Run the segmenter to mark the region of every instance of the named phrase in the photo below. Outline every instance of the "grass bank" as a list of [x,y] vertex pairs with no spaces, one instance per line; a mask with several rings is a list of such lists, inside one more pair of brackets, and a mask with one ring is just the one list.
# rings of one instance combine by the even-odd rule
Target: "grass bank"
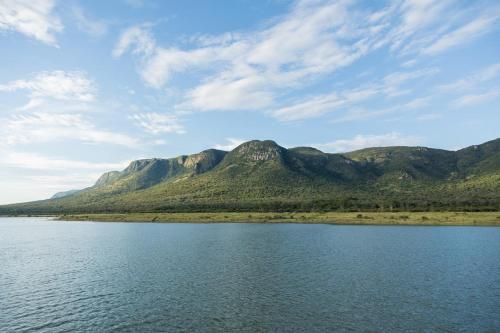
[[347,213],[341,212],[287,213],[257,213],[253,212],[245,213],[222,213],[138,213],[116,214],[88,214],[59,216],[57,220],[75,221],[118,222],[147,222],[170,223],[174,222],[181,223],[212,223],[231,222],[242,223],[246,222],[267,223],[313,223],[336,224],[371,225],[416,225],[471,226],[500,226],[500,212],[411,212],[383,213],[369,212],[365,213],[351,212]]

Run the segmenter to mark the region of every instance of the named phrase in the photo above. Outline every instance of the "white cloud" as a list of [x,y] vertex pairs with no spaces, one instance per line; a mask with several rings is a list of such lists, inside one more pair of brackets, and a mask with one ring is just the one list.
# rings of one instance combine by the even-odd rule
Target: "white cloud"
[[470,94],[462,96],[453,102],[452,105],[457,108],[472,107],[486,102],[496,98],[496,97],[500,96],[500,87],[495,87],[495,88],[483,93]]
[[149,54],[155,50],[156,43],[149,30],[149,25],[138,25],[127,29],[122,33],[113,51],[113,57],[119,57],[125,52],[134,46],[133,52],[137,54]]
[[323,151],[338,153],[343,152],[348,152],[365,148],[372,147],[419,145],[422,141],[421,137],[404,135],[397,132],[388,133],[379,135],[357,135],[353,138],[349,139],[342,139],[327,143],[312,145]]
[[29,99],[28,103],[23,106],[16,109],[18,111],[27,111],[33,109],[39,108],[40,107],[44,104],[44,100],[39,98],[34,98],[30,100]]
[[42,98],[49,98],[57,100],[68,101],[89,102],[94,101],[97,90],[93,81],[87,77],[86,72],[76,71],[57,71],[36,73],[32,78],[13,81],[0,86],[0,92],[8,92],[20,90],[27,90],[31,99],[30,103],[41,103],[32,100],[39,100]]
[[112,170],[123,170],[129,163],[125,161],[119,162],[93,162],[78,160],[70,160],[55,156],[51,156],[0,149],[0,175],[2,178],[2,191],[0,194],[0,204],[38,200],[42,198],[48,198],[57,192],[76,189],[82,189],[93,185],[100,175],[105,172]]
[[407,61],[402,64],[401,63],[401,67],[408,68],[412,67],[416,65],[418,61],[416,59],[412,59]]
[[56,157],[52,157],[31,153],[24,153],[8,151],[3,151],[0,157],[0,165],[6,167],[11,167],[27,169],[40,170],[60,171],[69,170],[121,170],[127,166],[128,162],[112,163],[94,163],[86,161],[70,160]]
[[236,80],[232,79],[226,80],[219,78],[202,85],[188,92],[187,96],[190,102],[181,105],[187,107],[193,107],[200,110],[257,110],[272,105],[274,97],[272,92],[266,91],[265,87],[267,83],[261,77],[255,76],[249,76]]
[[144,128],[148,132],[152,134],[171,133],[184,134],[186,129],[181,125],[177,116],[169,114],[151,113],[139,113],[131,116],[129,118],[136,121],[138,125]]
[[63,175],[20,175],[13,178],[11,173],[8,179],[2,181],[2,191],[0,194],[0,204],[7,204],[31,201],[50,198],[53,195],[58,192],[85,188],[93,185],[100,174],[94,172],[90,173],[80,172],[75,173],[67,173]]
[[[451,104],[452,107],[459,108],[475,106],[486,102],[500,96],[500,87],[497,86],[492,88],[486,85],[491,81],[497,78],[500,74],[500,63],[495,63],[475,72],[475,73],[451,83],[439,86],[438,89],[443,92],[459,94],[460,97],[454,100]],[[468,92],[467,95],[463,93]]]
[[197,44],[203,46],[208,46],[227,45],[231,43],[235,42],[241,39],[243,35],[237,32],[226,32],[219,35],[204,35],[206,34],[192,36],[187,39],[188,42]]
[[[215,110],[241,110],[274,109],[270,114],[285,119],[300,119],[325,114],[333,107],[349,103],[349,98],[337,90],[325,95],[311,96],[309,100],[300,100],[289,106],[278,103],[279,99],[293,96],[294,92],[352,64],[359,59],[383,47],[388,47],[398,55],[413,55],[413,59],[402,65],[414,66],[423,49],[433,54],[467,41],[478,36],[481,26],[490,32],[496,19],[492,16],[491,21],[484,21],[486,16],[468,6],[459,6],[455,0],[434,1],[428,0],[413,0],[395,1],[375,12],[360,8],[356,2],[342,1],[299,0],[295,2],[288,13],[268,22],[257,29],[243,32],[228,32],[211,36],[203,35],[184,38],[184,44],[164,46],[158,45],[151,32],[152,24],[146,24],[132,27],[123,32],[113,52],[114,56],[118,57],[129,51],[139,57],[138,70],[144,82],[151,87],[161,89],[179,74],[192,75],[197,83],[186,90],[183,101],[177,105],[177,109],[206,111]],[[438,73],[433,68],[407,73],[394,73],[376,87],[380,93],[394,97],[410,93],[412,88],[400,89],[406,81]]]
[[80,141],[88,143],[103,143],[131,147],[135,147],[139,144],[136,139],[127,135],[99,129],[91,122],[79,114],[57,114],[37,112],[29,115],[15,115],[3,121],[4,126],[2,134],[4,138],[4,145],[12,145],[38,143],[48,142],[62,140],[71,140]]
[[218,144],[213,147],[216,149],[230,151],[247,141],[247,140],[235,138],[227,138],[226,140],[227,142],[223,144]]
[[428,114],[423,114],[418,116],[416,119],[419,121],[430,121],[438,119],[440,119],[444,116],[442,114],[436,113],[426,113]]
[[425,107],[428,106],[431,98],[429,97],[419,97],[421,98],[416,98],[410,101],[405,104],[405,108],[412,109],[420,109]]
[[11,30],[19,32],[25,35],[36,39],[50,45],[57,46],[55,34],[63,31],[63,26],[59,17],[53,13],[55,1],[51,0],[0,0],[0,30]]
[[104,21],[100,20],[96,20],[89,18],[87,14],[84,11],[82,7],[74,5],[72,9],[72,13],[76,23],[78,29],[92,36],[97,37],[104,36],[107,32],[108,28],[108,24]]
[[152,143],[155,145],[159,146],[168,144],[169,143],[165,140],[161,139],[156,139],[158,140],[154,140]]
[[346,100],[339,97],[336,93],[332,93],[332,94],[316,96],[304,101],[288,106],[277,109],[272,113],[274,117],[284,121],[290,121],[308,118],[317,117],[331,111],[343,106],[346,104]]
[[[180,73],[185,71],[189,68],[212,64],[222,54],[216,54],[217,50],[209,48],[205,49],[200,49],[188,52],[173,48],[170,49],[156,48],[152,57],[146,59],[141,70],[141,76],[143,80],[151,86],[157,88],[161,88],[170,78],[175,73]],[[136,43],[136,48],[133,52],[139,52],[139,50],[150,46],[141,38],[139,43]],[[225,50],[220,50],[221,52]]]
[[420,109],[428,105],[432,97],[430,95],[426,97],[417,97],[406,102],[388,107],[379,109],[375,108],[365,108],[361,107],[350,109],[343,115],[333,120],[333,123],[341,123],[354,121],[361,120],[365,120],[384,116],[389,114],[406,112],[409,110],[413,110]]
[[199,47],[183,50],[174,47],[166,48],[157,46],[148,29],[140,26],[133,27],[124,32],[118,42],[113,54],[119,56],[129,49],[134,53],[142,55],[140,73],[144,81],[153,87],[160,88],[171,79],[174,74],[199,69],[208,69],[212,74],[207,76],[200,85],[187,92],[185,102],[182,107],[190,106],[195,109],[207,110],[252,109],[267,107],[274,102],[274,90],[299,85],[307,78],[326,74],[350,64],[368,51],[370,47],[361,37],[364,32],[353,29],[353,37],[360,40],[352,45],[345,43],[348,23],[344,21],[347,15],[347,4],[343,2],[335,3],[313,3],[299,2],[285,18],[267,28],[243,34],[237,33],[210,37],[205,35]]
[[383,81],[387,88],[397,87],[409,81],[424,77],[431,76],[439,73],[439,69],[434,67],[432,68],[425,68],[413,71],[399,72],[392,73],[384,77]]
[[[383,95],[388,97],[401,96],[409,91],[401,88],[401,86],[410,81],[429,76],[434,75],[440,71],[436,68],[425,68],[414,71],[406,72],[397,72],[387,75],[378,82],[365,87],[347,90],[309,97],[290,105],[279,108],[270,113],[275,117],[284,121],[289,121],[309,118],[318,117],[327,113],[341,109],[350,108],[373,97]],[[427,105],[428,98],[419,98],[408,103],[404,108],[419,108]]]
[[441,91],[448,92],[458,92],[469,89],[474,88],[483,83],[491,80],[497,77],[500,73],[500,63],[496,63],[485,68],[467,77],[445,85],[442,85],[438,87]]
[[[433,28],[435,32],[435,27],[446,15],[447,11],[450,11],[450,5],[454,2],[449,0],[434,1],[432,0],[406,0],[398,2],[394,2],[385,16],[386,20],[389,15],[396,17],[398,22],[392,30],[388,33],[387,37],[391,43],[391,49],[396,50],[401,49],[412,38],[418,38],[418,33]],[[433,31],[427,31],[427,33],[432,32]]]
[[431,45],[421,50],[423,54],[431,55],[439,53],[457,45],[465,43],[485,34],[489,32],[494,26],[498,19],[498,17],[480,17],[453,31],[446,34],[441,37]]

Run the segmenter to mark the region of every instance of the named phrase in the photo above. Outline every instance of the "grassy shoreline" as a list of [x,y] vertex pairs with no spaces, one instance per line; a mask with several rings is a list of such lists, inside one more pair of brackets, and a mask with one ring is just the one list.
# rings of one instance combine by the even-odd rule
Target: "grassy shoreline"
[[408,212],[386,213],[367,212],[363,213],[357,212],[346,213],[342,212],[288,213],[271,213],[250,212],[244,213],[221,212],[217,213],[137,213],[115,214],[78,214],[57,216],[56,220],[67,221],[121,222],[190,223],[299,223],[369,225],[423,225],[446,226],[500,226],[500,212]]

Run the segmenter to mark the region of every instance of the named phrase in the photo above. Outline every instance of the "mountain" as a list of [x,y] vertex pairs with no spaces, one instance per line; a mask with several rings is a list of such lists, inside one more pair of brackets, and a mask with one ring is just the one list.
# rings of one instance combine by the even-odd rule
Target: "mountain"
[[226,152],[221,150],[209,149],[196,154],[167,159],[154,158],[134,161],[123,171],[113,171],[103,174],[97,181],[93,187],[87,189],[101,192],[117,194],[149,188],[162,182],[168,181],[172,179],[187,177],[203,173],[213,168],[220,163],[226,154]]
[[391,147],[369,148],[343,154],[330,154],[310,147],[284,148],[272,141],[250,141],[242,144],[229,152],[211,149],[195,154],[166,159],[158,158],[133,161],[124,171],[111,171],[101,176],[92,187],[80,190],[60,193],[47,200],[4,206],[0,206],[0,214],[123,212],[216,211],[271,211],[358,210],[396,211],[409,210],[500,210],[500,138],[492,141],[455,151],[418,147]]
[[51,198],[52,199],[56,199],[65,197],[70,196],[76,193],[80,192],[80,190],[70,190],[68,191],[58,192],[54,194]]

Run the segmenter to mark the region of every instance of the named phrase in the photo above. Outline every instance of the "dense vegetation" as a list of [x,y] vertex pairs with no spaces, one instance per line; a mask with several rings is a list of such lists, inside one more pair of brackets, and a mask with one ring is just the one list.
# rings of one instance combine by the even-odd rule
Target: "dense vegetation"
[[500,138],[483,144],[456,151],[450,151],[420,147],[398,147],[370,148],[344,154],[327,154],[313,148],[305,147],[286,149],[271,141],[249,141],[229,152],[211,149],[197,154],[168,159],[151,159],[134,161],[122,172],[115,171],[102,175],[94,186],[77,192],[59,193],[54,199],[0,207],[0,214],[123,213],[134,212],[287,211],[500,211]]

